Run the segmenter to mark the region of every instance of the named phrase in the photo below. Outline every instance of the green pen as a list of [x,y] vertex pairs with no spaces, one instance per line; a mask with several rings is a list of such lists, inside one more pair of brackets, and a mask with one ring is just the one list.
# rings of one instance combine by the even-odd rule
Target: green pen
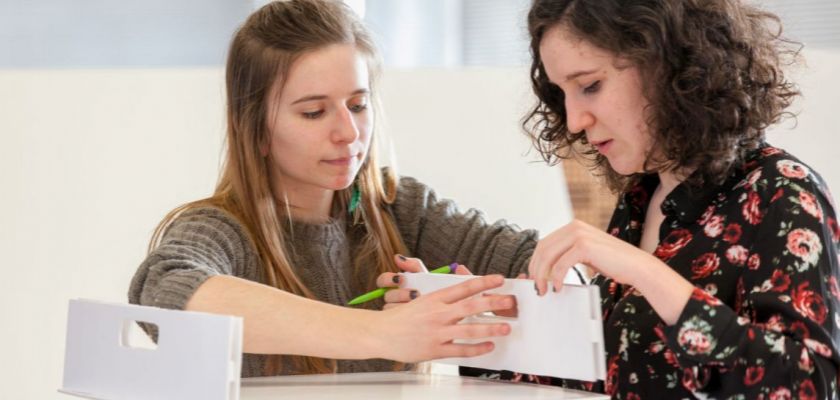
[[[348,302],[348,305],[357,305],[363,303],[382,297],[388,290],[395,289],[393,288],[380,288],[359,296],[355,298]],[[455,271],[458,265],[457,263],[452,263],[452,264],[435,269],[428,272],[435,274],[448,274]]]

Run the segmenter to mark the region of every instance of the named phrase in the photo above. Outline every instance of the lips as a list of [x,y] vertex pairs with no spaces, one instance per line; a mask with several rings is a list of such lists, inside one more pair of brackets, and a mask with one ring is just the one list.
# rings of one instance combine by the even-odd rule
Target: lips
[[607,139],[609,140],[596,141],[592,141],[590,142],[598,151],[602,153],[606,152],[610,145],[613,141],[612,139]]
[[332,165],[342,166],[349,165],[357,158],[358,158],[358,155],[351,155],[349,156],[341,157],[332,159],[322,160],[322,162]]

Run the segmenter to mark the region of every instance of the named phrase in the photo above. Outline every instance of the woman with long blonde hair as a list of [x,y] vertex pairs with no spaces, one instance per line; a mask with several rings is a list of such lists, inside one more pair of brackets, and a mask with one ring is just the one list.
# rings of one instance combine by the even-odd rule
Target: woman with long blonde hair
[[[436,265],[466,263],[479,274],[517,275],[525,267],[536,242],[536,231],[521,232],[503,223],[487,224],[477,212],[460,213],[450,201],[439,200],[431,189],[411,178],[401,178],[378,165],[373,124],[377,54],[368,33],[352,12],[341,2],[322,0],[292,0],[269,3],[250,16],[233,38],[226,68],[227,121],[227,152],[221,176],[213,196],[178,207],[163,219],[155,233],[148,254],[131,283],[128,300],[136,304],[243,316],[244,324],[243,376],[335,372],[387,371],[409,368],[406,363],[442,357],[478,355],[492,350],[492,341],[474,345],[452,344],[453,339],[506,335],[510,328],[504,324],[473,326],[455,325],[464,315],[512,307],[511,299],[471,295],[501,284],[501,276],[489,276],[420,298],[406,306],[378,312],[383,302],[368,303],[367,310],[341,308],[354,296],[374,288],[379,274],[399,271],[398,265],[407,263],[406,254]],[[417,292],[395,290],[388,297],[417,297]],[[390,275],[396,284],[400,275]]]

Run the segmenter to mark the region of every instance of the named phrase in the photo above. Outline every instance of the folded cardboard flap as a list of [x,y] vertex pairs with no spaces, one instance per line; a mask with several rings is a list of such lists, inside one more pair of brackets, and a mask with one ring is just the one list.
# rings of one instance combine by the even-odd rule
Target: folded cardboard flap
[[[598,287],[592,286],[567,284],[557,293],[550,292],[543,296],[538,296],[534,290],[533,280],[506,279],[503,286],[483,293],[515,295],[518,315],[515,319],[482,315],[466,318],[463,323],[507,322],[511,324],[511,333],[507,336],[490,339],[496,344],[492,352],[478,357],[444,359],[437,362],[497,370],[507,370],[530,374],[591,381],[605,379],[606,373],[602,322],[600,316],[600,293]],[[430,274],[405,274],[404,287],[411,287],[423,293],[430,293],[476,277],[471,276]],[[462,342],[478,342],[487,340],[482,339]]]
[[[102,400],[165,399],[238,400],[239,394],[242,348],[242,319],[238,317],[164,309],[134,305],[112,304],[87,300],[71,300],[69,304],[65,356],[63,387],[58,391],[77,396]],[[130,334],[137,322],[156,325],[158,333],[157,343],[137,342]]]

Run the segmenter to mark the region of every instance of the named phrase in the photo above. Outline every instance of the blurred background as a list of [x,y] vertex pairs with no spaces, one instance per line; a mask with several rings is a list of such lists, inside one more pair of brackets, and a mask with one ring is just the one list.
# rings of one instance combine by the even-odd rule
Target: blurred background
[[[153,229],[167,211],[182,203],[210,195],[218,175],[224,131],[223,62],[230,37],[248,14],[266,1],[242,0],[148,0],[140,2],[105,0],[0,0],[0,213],[0,269],[0,316],[5,324],[0,334],[4,358],[0,371],[4,399],[67,398],[55,392],[61,383],[67,299],[82,297],[123,303],[131,275],[143,258]],[[347,0],[373,29],[386,63],[381,88],[384,111],[379,117],[389,138],[383,147],[402,174],[416,176],[464,208],[477,207],[491,220],[502,219],[547,233],[575,215],[603,227],[613,201],[577,164],[549,167],[540,162],[520,128],[520,119],[533,101],[528,81],[528,53],[524,23],[529,0]],[[799,123],[786,122],[772,129],[769,140],[803,159],[822,174],[835,194],[840,192],[840,169],[834,163],[840,142],[833,126],[840,93],[840,3],[835,0],[763,1],[756,3],[781,15],[788,37],[803,42],[806,64],[791,72],[805,94],[794,106]]]

